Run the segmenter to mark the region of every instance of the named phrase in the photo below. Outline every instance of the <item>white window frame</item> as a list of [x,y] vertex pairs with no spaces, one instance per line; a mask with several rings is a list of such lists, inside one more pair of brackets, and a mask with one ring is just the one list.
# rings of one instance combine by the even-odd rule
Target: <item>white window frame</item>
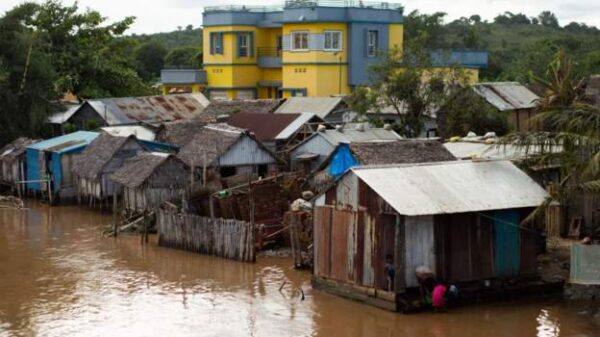
[[[309,31],[294,31],[290,33],[291,45],[291,51],[309,51],[309,40],[310,36]],[[306,35],[306,48],[296,48],[295,41],[296,43],[296,36],[299,35]]]
[[[249,45],[250,35],[249,33],[241,33],[240,32],[238,44],[239,43],[238,49],[239,57],[249,57],[250,51]],[[245,50],[245,54],[243,56],[241,52],[242,48],[243,49]],[[241,44],[243,40],[244,44]]]
[[[326,51],[341,51],[342,49],[342,31],[336,30],[328,30],[323,32],[323,50]],[[338,46],[337,48],[333,48],[333,36],[336,36],[337,34],[338,40]],[[331,37],[331,47],[327,48],[327,36],[330,35]]]
[[[379,31],[377,30],[368,30],[367,33],[367,57],[375,57],[377,56],[379,40]],[[371,36],[375,36],[375,37],[374,41],[372,40]],[[374,33],[373,35],[371,34]]]

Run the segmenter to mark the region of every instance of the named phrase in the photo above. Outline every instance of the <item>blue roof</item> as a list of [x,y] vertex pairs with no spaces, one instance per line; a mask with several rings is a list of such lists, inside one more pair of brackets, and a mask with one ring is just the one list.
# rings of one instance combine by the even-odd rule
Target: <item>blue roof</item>
[[100,134],[96,132],[82,131],[78,131],[73,133],[49,139],[36,143],[30,145],[26,148],[36,150],[45,151],[49,151],[58,153],[62,153],[70,151],[89,144],[92,141]]
[[460,66],[479,68],[487,68],[488,64],[488,51],[443,51],[439,50],[437,51],[433,51],[430,53],[432,65],[435,66],[462,65]]

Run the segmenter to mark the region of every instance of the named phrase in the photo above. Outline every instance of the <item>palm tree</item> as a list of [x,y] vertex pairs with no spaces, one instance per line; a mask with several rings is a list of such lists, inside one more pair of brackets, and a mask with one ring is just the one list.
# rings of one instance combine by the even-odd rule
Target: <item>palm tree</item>
[[[527,219],[530,220],[545,213],[546,208],[553,202],[557,201],[564,205],[575,202],[585,195],[600,195],[600,108],[586,102],[584,91],[585,80],[576,78],[571,61],[563,50],[559,50],[548,67],[545,78],[533,76],[534,80],[543,86],[545,92],[539,101],[538,112],[530,122],[543,126],[541,131],[510,134],[503,139],[502,144],[511,144],[523,148],[528,157],[524,164],[528,166],[547,167],[551,165],[559,165],[561,178],[556,187],[550,190],[550,198]],[[591,235],[598,233],[596,228],[587,228]]]

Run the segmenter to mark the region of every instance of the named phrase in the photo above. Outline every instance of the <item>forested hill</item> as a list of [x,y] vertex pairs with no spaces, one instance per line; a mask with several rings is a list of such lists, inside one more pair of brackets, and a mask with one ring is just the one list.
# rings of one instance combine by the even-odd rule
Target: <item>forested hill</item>
[[490,54],[489,68],[481,74],[485,80],[512,80],[528,82],[530,71],[536,74],[541,74],[558,48],[563,48],[574,60],[579,72],[584,75],[600,72],[600,31],[596,27],[574,22],[561,26],[553,13],[544,11],[537,17],[528,17],[523,14],[506,13],[498,15],[492,22],[482,21],[478,14],[445,23],[445,13],[427,15],[414,11],[405,17],[405,43],[420,39],[427,48],[487,50]]
[[[486,50],[490,52],[489,68],[482,73],[484,80],[512,80],[528,82],[530,70],[538,75],[542,72],[557,48],[563,47],[574,60],[582,74],[600,73],[600,31],[596,27],[574,22],[562,25],[551,12],[542,12],[538,17],[528,17],[523,14],[507,12],[499,15],[491,22],[483,21],[480,16],[474,15],[447,22],[444,13],[424,14],[415,11],[405,16],[405,44],[418,39],[422,39],[426,47],[432,49],[459,49]],[[165,60],[165,65],[178,65],[172,63],[189,63],[190,54],[201,52],[202,38],[202,30],[189,25],[175,32],[128,36],[140,46],[145,44],[160,45],[166,49],[167,53],[179,48],[171,58]],[[201,60],[196,59],[195,65]]]

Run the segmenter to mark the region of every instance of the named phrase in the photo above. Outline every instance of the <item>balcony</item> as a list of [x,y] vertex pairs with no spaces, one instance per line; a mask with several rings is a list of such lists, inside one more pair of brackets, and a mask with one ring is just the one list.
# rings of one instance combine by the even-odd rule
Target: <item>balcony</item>
[[282,68],[282,53],[280,48],[274,47],[259,47],[257,49],[258,67],[265,68]]
[[386,10],[402,10],[403,6],[398,3],[393,3],[373,1],[351,0],[285,0],[285,8],[303,8],[326,7],[356,8],[362,8]]
[[283,8],[279,6],[259,6],[237,5],[223,5],[219,6],[208,6],[204,7],[204,12],[207,13],[232,12],[253,13],[260,13],[279,12],[283,10]]
[[166,84],[207,84],[207,78],[205,70],[195,69],[162,69],[161,72],[161,83]]

